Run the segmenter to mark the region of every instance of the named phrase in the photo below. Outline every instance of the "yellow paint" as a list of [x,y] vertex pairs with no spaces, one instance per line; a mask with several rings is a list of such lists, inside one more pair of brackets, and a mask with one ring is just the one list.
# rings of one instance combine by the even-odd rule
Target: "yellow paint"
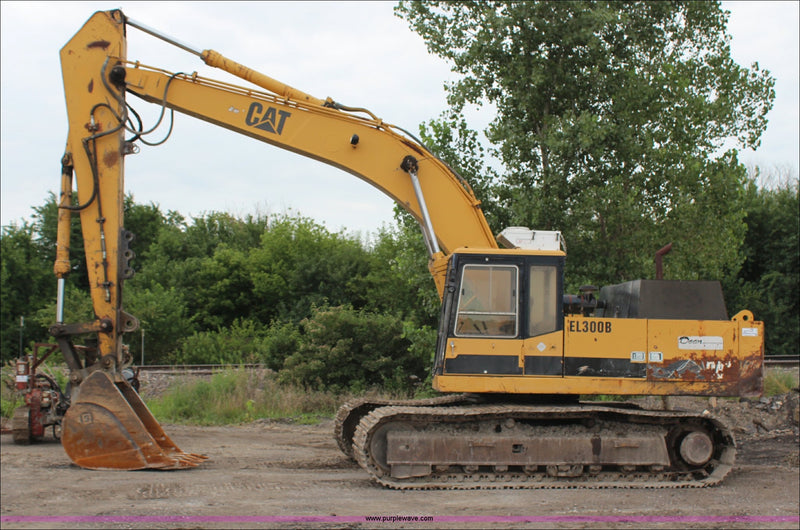
[[592,318],[580,316],[567,316],[564,321],[565,344],[564,348],[566,356],[578,357],[630,359],[633,351],[645,351],[647,347],[647,338],[648,320],[640,319],[632,319]]
[[433,388],[441,392],[453,392],[527,394],[594,395],[690,395],[713,396],[740,395],[727,393],[727,387],[721,383],[689,382],[678,383],[670,382],[656,382],[643,379],[603,378],[587,377],[527,376],[447,375],[434,376]]

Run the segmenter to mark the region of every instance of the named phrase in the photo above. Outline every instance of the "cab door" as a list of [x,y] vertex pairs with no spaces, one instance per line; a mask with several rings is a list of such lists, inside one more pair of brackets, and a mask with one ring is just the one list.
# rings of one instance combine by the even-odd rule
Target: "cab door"
[[563,376],[563,257],[528,257],[525,264],[525,290],[523,314],[525,319],[523,347],[524,363],[524,375]]
[[517,260],[491,260],[488,256],[481,258],[476,256],[467,260],[461,265],[454,309],[444,354],[444,372],[452,374],[475,374],[520,375],[523,370],[521,361],[522,343],[520,336],[519,294],[521,263]]

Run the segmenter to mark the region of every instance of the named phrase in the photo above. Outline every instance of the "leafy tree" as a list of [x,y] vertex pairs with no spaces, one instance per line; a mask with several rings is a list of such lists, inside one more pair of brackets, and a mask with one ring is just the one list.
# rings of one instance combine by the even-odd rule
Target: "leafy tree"
[[[58,213],[58,202],[56,196],[50,191],[43,205],[31,207],[34,211],[32,227],[35,235],[36,242],[39,247],[40,259],[51,264],[55,262],[56,252]],[[88,273],[86,267],[79,215],[75,211],[71,216],[70,239],[70,273],[65,280],[70,284],[78,286],[82,289],[88,290]]]
[[214,330],[221,326],[229,326],[235,319],[246,317],[252,308],[252,287],[248,278],[247,264],[250,248],[257,246],[261,234],[268,226],[268,218],[248,216],[244,219],[238,219],[226,213],[214,212],[193,220],[191,226],[182,218],[173,215],[173,221],[162,226],[153,242],[144,253],[144,263],[134,280],[137,286],[152,288],[157,285],[176,290],[184,299],[187,311],[202,330]]
[[283,322],[273,321],[266,333],[266,344],[263,352],[264,356],[262,360],[268,367],[276,372],[282,368],[286,358],[292,355],[298,351],[302,340],[301,330],[299,325],[291,322]]
[[53,281],[52,262],[48,263],[42,259],[40,247],[36,244],[33,226],[26,224],[21,226],[11,225],[2,228],[0,236],[0,312],[0,356],[3,362],[19,356],[20,317],[26,317],[23,334],[23,348],[31,341],[42,341],[46,335],[47,326],[52,323],[55,312],[50,313],[50,322],[43,325],[34,318],[35,312],[47,299],[55,294],[55,282]]
[[[440,119],[434,119],[420,125],[420,135],[423,142],[441,159],[470,184],[476,196],[481,202],[481,208],[489,224],[496,233],[508,225],[508,214],[500,203],[494,200],[493,189],[499,182],[500,177],[495,169],[487,164],[487,150],[482,144],[477,132],[469,128],[464,116],[453,108],[445,111]],[[412,218],[404,212],[402,216],[406,225]]]
[[182,216],[175,211],[162,212],[157,204],[153,203],[145,204],[138,204],[134,202],[134,196],[127,194],[124,201],[124,224],[126,229],[134,234],[135,238],[131,244],[131,248],[136,254],[137,258],[133,263],[135,269],[139,270],[144,267],[144,258],[147,254],[150,246],[155,242],[160,231],[167,226],[180,226],[183,220]]
[[126,287],[124,298],[125,310],[140,320],[140,330],[128,334],[123,338],[129,347],[134,360],[137,364],[141,362],[143,341],[145,350],[144,363],[149,364],[165,364],[169,362],[174,351],[186,337],[191,336],[196,327],[195,323],[190,317],[182,293],[173,287],[166,287],[159,284],[155,284],[148,288]]
[[370,266],[362,287],[366,302],[364,307],[370,311],[394,314],[418,326],[435,326],[439,315],[439,300],[433,280],[427,268],[427,251],[417,223],[411,216],[398,210],[395,215],[400,224],[395,227],[382,229],[369,252]]
[[757,318],[765,322],[766,350],[767,355],[794,355],[800,351],[800,324],[797,317],[800,312],[800,200],[797,176],[786,175],[776,187],[760,187],[756,184],[760,173],[758,169],[748,182],[745,201],[747,232],[743,249],[745,259],[738,276],[726,283],[726,295],[732,310],[750,309]]
[[298,217],[275,217],[262,236],[259,246],[252,250],[248,258],[249,277],[253,290],[247,294],[255,304],[252,309],[254,317],[263,322],[269,322],[275,318],[297,322],[309,316],[313,306],[350,304],[357,308],[363,307],[367,302],[361,287],[369,271],[369,262],[366,251],[360,241],[341,234],[332,234],[324,227],[306,218]]
[[[64,313],[64,323],[81,323],[90,322],[93,318],[94,313],[89,292],[66,281],[65,288]],[[44,301],[37,305],[30,306],[29,310],[33,314],[32,319],[43,331],[38,341],[52,343],[53,339],[49,334],[48,328],[56,321],[56,297],[53,291]],[[91,334],[73,337],[74,344],[96,346],[96,342]],[[57,362],[64,360],[60,352],[56,352],[50,359]]]
[[211,329],[230,326],[236,319],[247,318],[260,301],[253,296],[253,284],[250,278],[248,252],[230,248],[225,244],[218,246],[212,255],[199,261],[199,266],[191,279],[191,283],[184,290],[196,320],[202,329]]
[[[124,200],[124,224],[126,229],[134,233],[135,237],[132,247],[137,256],[133,263],[135,270],[141,270],[145,255],[151,243],[156,240],[156,236],[163,226],[176,226],[183,220],[178,213],[170,211],[165,215],[154,202],[147,205],[135,203],[133,195],[127,194]],[[58,216],[59,210],[56,196],[50,191],[43,205],[33,207],[33,227],[43,260],[53,263],[55,260]],[[71,216],[70,251],[71,273],[66,280],[83,289],[88,289],[88,280],[79,213],[74,211]]]
[[652,274],[652,253],[669,241],[676,244],[667,273],[698,278],[719,277],[740,264],[737,252],[745,233],[740,202],[745,174],[733,150],[717,154],[731,136],[743,147],[757,147],[774,97],[774,79],[756,64],[747,69],[732,60],[726,26],[728,15],[717,2],[646,2],[632,1],[508,2],[401,2],[395,12],[424,38],[430,51],[448,60],[463,78],[447,87],[453,117],[462,112],[466,105],[492,103],[498,114],[486,132],[506,170],[492,197],[504,208],[495,211],[495,222],[563,231],[570,248],[569,276],[574,284],[615,282]]

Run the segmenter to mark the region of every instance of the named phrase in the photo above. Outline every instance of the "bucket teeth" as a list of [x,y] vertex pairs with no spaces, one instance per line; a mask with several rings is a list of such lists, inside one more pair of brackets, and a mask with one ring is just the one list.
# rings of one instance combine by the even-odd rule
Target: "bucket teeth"
[[189,466],[193,467],[198,465],[208,458],[203,455],[199,455],[188,453],[184,453],[177,457],[182,464],[182,465]]

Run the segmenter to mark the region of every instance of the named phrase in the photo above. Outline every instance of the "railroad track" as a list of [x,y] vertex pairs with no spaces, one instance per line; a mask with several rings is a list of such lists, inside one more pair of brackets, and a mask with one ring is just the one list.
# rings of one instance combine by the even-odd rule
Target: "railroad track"
[[[168,374],[191,373],[198,375],[208,375],[212,373],[229,369],[243,368],[248,370],[255,369],[268,369],[265,364],[242,364],[238,365],[222,364],[195,364],[193,365],[150,365],[136,366],[143,372],[158,374]],[[796,355],[787,355],[783,356],[767,356],[764,361],[765,366],[774,366],[790,368],[800,366],[800,356]]]
[[236,365],[226,364],[196,364],[194,365],[146,365],[138,366],[134,367],[142,372],[153,374],[174,374],[191,373],[195,375],[208,375],[225,370],[242,368],[248,370],[260,369],[267,370],[267,364],[240,364]]
[[765,357],[764,365],[768,366],[793,367],[800,367],[800,356],[796,355],[784,355],[782,356],[771,356]]

